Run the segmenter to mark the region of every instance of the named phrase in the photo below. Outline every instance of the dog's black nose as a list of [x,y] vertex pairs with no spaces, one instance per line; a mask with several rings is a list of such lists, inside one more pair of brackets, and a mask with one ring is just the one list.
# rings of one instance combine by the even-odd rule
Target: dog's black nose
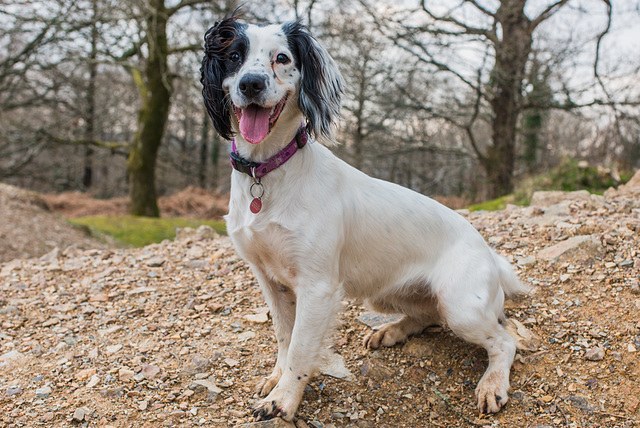
[[255,97],[265,90],[266,86],[267,75],[251,74],[247,74],[240,79],[239,86],[240,91],[243,95],[250,99]]

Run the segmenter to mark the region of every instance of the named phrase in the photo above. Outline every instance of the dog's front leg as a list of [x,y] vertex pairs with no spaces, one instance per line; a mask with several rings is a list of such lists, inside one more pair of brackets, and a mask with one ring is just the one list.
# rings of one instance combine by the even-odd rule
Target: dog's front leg
[[265,300],[270,309],[277,342],[278,352],[276,363],[274,368],[271,374],[260,381],[257,385],[257,393],[262,397],[266,396],[273,389],[280,379],[285,367],[295,319],[296,309],[296,296],[291,289],[271,279],[265,274],[257,268],[252,266],[252,270],[256,276],[260,285]]
[[257,420],[279,417],[286,420],[292,420],[299,404],[308,381],[319,365],[320,354],[327,332],[331,326],[340,303],[340,294],[337,290],[336,284],[329,281],[323,282],[314,281],[297,287],[295,291],[297,297],[295,321],[290,342],[285,365],[280,380],[268,396],[256,404],[253,417]]

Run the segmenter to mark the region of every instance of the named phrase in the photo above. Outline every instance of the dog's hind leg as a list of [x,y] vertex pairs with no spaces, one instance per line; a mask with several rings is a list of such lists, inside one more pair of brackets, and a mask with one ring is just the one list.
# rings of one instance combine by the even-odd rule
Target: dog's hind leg
[[376,349],[382,346],[389,347],[393,346],[398,343],[401,343],[407,340],[408,336],[421,333],[428,325],[418,320],[405,315],[400,320],[382,325],[377,329],[370,331],[365,337],[363,343],[366,348]]
[[516,352],[516,343],[506,330],[497,320],[480,325],[473,331],[465,327],[451,328],[455,333],[466,340],[484,347],[487,351],[489,359],[489,364],[484,374],[478,383],[475,391],[478,403],[478,410],[482,413],[491,413],[498,412],[508,399],[510,369]]
[[270,309],[277,342],[278,353],[275,366],[271,374],[258,382],[256,389],[259,396],[265,396],[270,393],[280,379],[285,368],[293,328],[296,314],[296,297],[293,291],[289,288],[273,280],[256,268],[252,266],[252,270],[256,276],[260,285],[265,300]]
[[437,310],[435,299],[429,296],[420,298],[413,297],[401,299],[396,296],[387,300],[371,301],[367,301],[367,305],[378,312],[389,313],[400,313],[405,314],[400,320],[385,324],[368,333],[365,337],[363,343],[366,348],[376,349],[381,346],[390,347],[402,342],[406,341],[409,336],[421,333],[427,327],[438,324],[440,319]]
[[487,350],[489,361],[488,368],[480,380],[475,391],[478,402],[478,408],[481,413],[491,413],[499,411],[508,399],[510,369],[516,352],[516,342],[506,329],[506,319],[503,313],[504,296],[502,291],[499,287],[497,273],[488,268],[484,272],[480,268],[472,274],[463,274],[457,280],[465,280],[466,284],[448,286],[440,296],[439,305],[447,324],[456,335],[471,343],[479,345]]

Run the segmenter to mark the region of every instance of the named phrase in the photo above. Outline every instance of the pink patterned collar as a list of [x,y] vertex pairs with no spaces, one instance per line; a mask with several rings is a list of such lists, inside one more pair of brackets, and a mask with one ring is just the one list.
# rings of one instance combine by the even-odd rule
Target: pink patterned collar
[[253,162],[241,157],[237,151],[235,140],[232,141],[232,150],[230,154],[231,166],[238,171],[242,172],[252,177],[256,180],[260,179],[270,172],[276,169],[288,161],[296,152],[307,144],[308,138],[305,128],[302,126],[292,141],[284,148],[280,152],[261,163]]

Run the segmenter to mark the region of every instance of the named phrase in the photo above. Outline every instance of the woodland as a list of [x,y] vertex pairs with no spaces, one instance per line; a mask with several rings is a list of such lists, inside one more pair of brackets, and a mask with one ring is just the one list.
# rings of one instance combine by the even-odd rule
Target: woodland
[[100,199],[130,196],[129,211],[133,215],[159,216],[158,197],[192,186],[223,193],[228,192],[228,142],[217,137],[202,104],[199,68],[203,54],[203,33],[219,18],[239,8],[246,21],[268,23],[298,19],[305,23],[336,60],[348,84],[335,151],[340,157],[369,174],[398,183],[431,196],[460,196],[475,201],[511,194],[524,180],[575,160],[604,169],[614,185],[640,165],[640,90],[637,47],[640,2],[599,0],[448,0],[444,1],[316,0],[213,1],[197,0],[19,0],[0,3],[0,181],[41,192],[84,191]]

